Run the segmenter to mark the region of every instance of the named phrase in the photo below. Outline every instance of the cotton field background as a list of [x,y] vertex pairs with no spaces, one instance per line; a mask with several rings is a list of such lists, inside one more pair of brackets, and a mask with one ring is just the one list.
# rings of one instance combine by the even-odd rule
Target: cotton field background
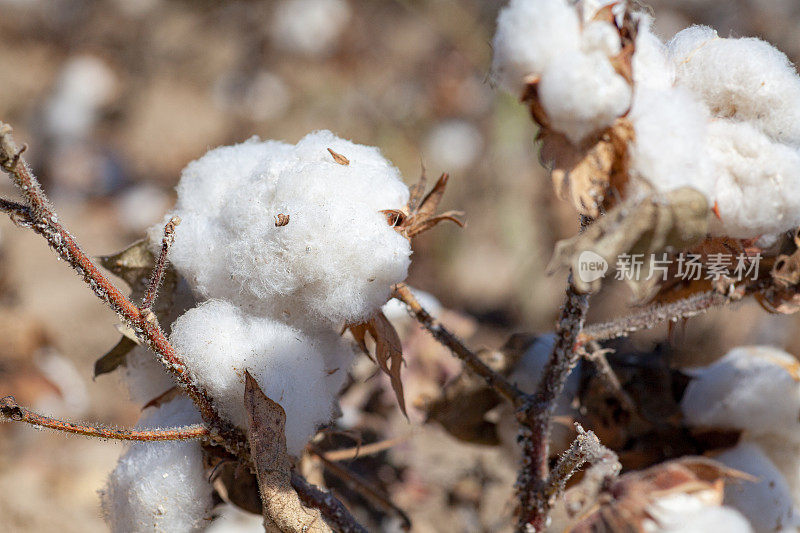
[[[545,275],[556,242],[578,232],[574,207],[555,198],[551,178],[540,165],[537,129],[524,105],[501,86],[521,87],[523,80],[492,76],[493,38],[502,1],[372,0],[180,1],[176,0],[0,0],[0,120],[14,126],[16,139],[29,145],[25,153],[65,222],[91,256],[112,254],[141,238],[173,210],[181,169],[214,147],[243,142],[254,136],[344,153],[357,150],[332,135],[378,148],[410,186],[425,168],[427,176],[451,175],[441,208],[464,211],[467,227],[444,224],[414,239],[408,281],[427,308],[473,348],[500,349],[514,332],[540,335],[514,376],[522,387],[534,388],[563,298],[566,272]],[[402,337],[406,361],[403,378],[408,419],[398,411],[391,382],[363,355],[356,356],[337,428],[316,443],[331,451],[378,442],[384,448],[346,464],[407,514],[416,532],[511,530],[518,454],[512,410],[497,405],[486,426],[450,428],[446,411],[423,423],[443,385],[460,374],[461,363],[433,341],[395,301],[383,310]],[[636,334],[615,344],[627,391],[639,399],[669,396],[679,387],[684,405],[652,402],[646,407],[666,420],[685,419],[691,427],[733,427],[747,432],[747,438],[725,452],[729,466],[761,464],[759,476],[785,484],[797,503],[800,479],[780,476],[798,463],[769,447],[797,430],[797,387],[773,367],[796,368],[796,361],[779,352],[757,352],[722,389],[716,385],[729,369],[723,365],[675,377],[667,366],[696,367],[743,358],[743,345],[769,345],[800,355],[799,315],[770,315],[751,299],[686,321]],[[131,402],[120,372],[93,377],[94,362],[120,341],[119,320],[34,236],[0,216],[0,396],[13,394],[20,404],[56,417],[134,426],[150,389]],[[107,531],[98,495],[125,448],[119,442],[90,440],[4,423],[0,428],[0,528],[4,531]],[[788,0],[654,0],[646,4],[654,18],[653,34],[666,41],[691,24],[711,25],[721,37],[760,37],[784,52],[795,65],[800,61],[800,3]],[[340,494],[369,530],[401,531],[402,516],[385,503],[376,505],[312,462],[302,474]],[[606,283],[592,302],[588,324],[630,313],[633,296],[622,283]],[[174,263],[197,276],[208,294],[235,293],[193,260],[191,235],[179,240]],[[260,531],[260,518],[223,505],[209,532]],[[182,318],[181,348],[189,354],[206,329],[199,312]],[[331,322],[361,316],[359,307],[331,310],[322,302],[313,311]],[[622,463],[649,467],[655,457],[645,444]],[[299,451],[317,420],[312,412],[297,435],[288,445]],[[612,421],[596,433],[610,447],[624,437]],[[581,411],[568,401],[558,406],[557,416],[576,421]],[[566,388],[574,396],[590,377],[579,369]],[[565,449],[574,435],[566,423],[553,433]],[[698,450],[667,439],[673,457]],[[770,213],[760,213],[758,234],[769,230]],[[776,406],[769,418],[757,414],[762,402]],[[337,286],[336,272],[349,266],[330,265],[329,284]],[[299,381],[327,401],[333,393]],[[202,312],[228,317],[232,312],[203,306]],[[667,149],[656,142],[641,149],[656,154]],[[13,195],[8,180],[0,180],[2,197]],[[728,435],[702,436],[725,444]],[[341,223],[340,233],[363,231]],[[757,514],[759,502],[741,503]],[[324,378],[341,386],[346,376]],[[340,243],[333,238],[325,245],[335,251]],[[737,411],[727,403],[756,407]]]

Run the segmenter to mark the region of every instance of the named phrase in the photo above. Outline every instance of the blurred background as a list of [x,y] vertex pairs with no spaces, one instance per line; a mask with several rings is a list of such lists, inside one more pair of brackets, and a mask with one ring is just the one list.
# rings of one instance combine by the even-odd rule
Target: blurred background
[[[577,232],[576,215],[568,205],[555,199],[549,179],[538,163],[534,126],[522,105],[492,85],[489,72],[495,15],[504,2],[483,0],[312,0],[238,1],[184,0],[0,0],[0,119],[15,127],[17,141],[28,143],[27,155],[66,224],[91,255],[111,254],[137,239],[169,209],[181,168],[210,148],[256,136],[295,142],[311,130],[328,129],[358,143],[379,146],[413,184],[424,165],[431,179],[446,171],[452,175],[443,208],[466,211],[467,228],[443,225],[417,239],[409,284],[432,293],[452,314],[451,321],[472,346],[497,348],[513,333],[550,331],[562,298],[565,275],[544,276],[554,243]],[[0,396],[14,394],[20,403],[55,416],[132,425],[139,414],[113,375],[92,379],[92,363],[118,341],[117,319],[47,248],[42,239],[1,219],[0,224]],[[382,434],[406,439],[382,459],[393,466],[378,479],[412,518],[415,531],[496,531],[512,510],[509,500],[516,466],[500,448],[459,443],[435,426],[422,426],[416,418],[395,420]],[[6,425],[0,428],[0,524],[2,531],[105,531],[96,494],[123,446]],[[657,33],[666,39],[692,23],[710,24],[723,35],[763,37],[785,51],[795,63],[800,57],[800,4],[793,0],[653,0]],[[743,343],[770,343],[800,354],[797,318],[769,315],[751,302],[693,320],[669,334],[670,349],[679,364],[702,364]],[[593,299],[590,323],[630,311],[630,292],[613,284]],[[632,349],[651,351],[669,336],[664,328],[630,339]],[[408,390],[425,390],[426,367],[411,367],[406,376]],[[446,353],[437,352],[439,381],[458,372]],[[16,193],[2,181],[0,191],[7,198]],[[375,519],[389,531],[392,521]]]

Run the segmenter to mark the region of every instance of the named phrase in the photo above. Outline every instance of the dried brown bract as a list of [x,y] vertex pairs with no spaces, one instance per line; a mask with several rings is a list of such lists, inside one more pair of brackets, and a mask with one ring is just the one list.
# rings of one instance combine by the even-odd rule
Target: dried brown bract
[[442,221],[449,220],[463,228],[464,222],[460,218],[464,213],[460,211],[449,211],[439,214],[435,213],[442,199],[449,178],[448,174],[443,173],[429,193],[425,194],[427,179],[423,170],[419,181],[410,188],[410,194],[408,204],[404,210],[384,210],[388,223],[410,240],[417,235],[432,228]]

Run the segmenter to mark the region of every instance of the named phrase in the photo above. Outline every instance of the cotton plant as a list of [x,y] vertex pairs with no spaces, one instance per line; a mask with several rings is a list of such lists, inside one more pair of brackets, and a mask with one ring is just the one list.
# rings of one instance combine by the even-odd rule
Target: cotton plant
[[800,365],[795,357],[777,348],[761,346],[750,346],[732,349],[727,355],[708,366],[688,371],[693,378],[685,392],[681,406],[686,423],[694,428],[742,431],[741,437],[736,445],[713,457],[724,464],[755,477],[726,486],[725,501],[746,516],[757,532],[778,531],[793,531],[800,526],[800,425],[797,418],[800,411]]
[[[570,200],[581,214],[598,220],[609,239],[601,242],[596,236],[568,241],[569,251],[557,250],[553,266],[574,266],[581,251],[591,250],[607,260],[626,253],[680,252],[731,238],[753,252],[775,257],[786,242],[785,233],[800,226],[800,145],[797,138],[800,113],[800,77],[786,55],[757,38],[722,38],[711,27],[690,26],[665,44],[653,33],[651,17],[623,3],[552,0],[513,0],[499,13],[494,41],[493,73],[503,87],[528,105],[533,119],[540,127],[541,157],[551,171],[558,195]],[[624,237],[655,231],[665,237],[648,242]],[[689,228],[674,222],[688,216],[703,220]],[[582,291],[596,291],[598,284],[577,287]],[[662,206],[650,216],[652,202]]]

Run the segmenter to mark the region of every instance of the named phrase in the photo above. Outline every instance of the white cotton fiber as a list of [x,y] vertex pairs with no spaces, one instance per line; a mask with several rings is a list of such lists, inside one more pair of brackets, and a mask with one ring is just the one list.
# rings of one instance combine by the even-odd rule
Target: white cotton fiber
[[735,348],[722,358],[708,366],[693,371],[694,378],[687,387],[681,403],[682,412],[687,423],[692,426],[740,429],[754,435],[763,434],[779,434],[790,438],[800,430],[800,365],[793,356],[777,348],[757,346]]
[[710,204],[717,203],[720,220],[711,219],[717,225],[711,229],[715,234],[738,238],[753,238],[785,231],[800,226],[800,150],[791,146],[775,142],[750,124],[724,120],[716,120],[709,125],[708,156],[715,169],[716,181]]
[[685,30],[677,34],[669,45],[671,56],[676,66],[678,83],[689,88],[698,94],[710,108],[715,116],[749,122],[777,141],[800,146],[800,79],[794,66],[785,55],[768,43],[755,38],[730,39],[718,38],[711,28],[702,27]]
[[634,54],[632,60],[632,66],[634,85],[637,92],[644,88],[666,90],[671,89],[675,81],[675,66],[668,56],[666,47],[658,37],[652,31],[652,21],[649,16],[639,15],[638,33],[636,37]]
[[728,533],[751,533],[753,530],[749,523],[741,513],[732,507],[718,505],[716,501],[716,491],[712,489],[692,494],[680,492],[658,499],[647,508],[648,517],[643,524],[643,531],[647,533],[707,533],[711,531],[718,531]]
[[610,57],[618,55],[621,50],[621,41],[618,29],[610,23],[603,21],[592,21],[584,26],[581,35],[581,50],[588,54],[595,52],[602,52],[605,56]]
[[765,533],[779,531],[797,531],[800,524],[800,517],[794,504],[790,489],[781,473],[764,453],[758,445],[744,441],[735,447],[713,458],[728,466],[756,477],[758,481],[746,481],[730,482],[726,484],[724,503],[740,511],[750,522],[757,533]]
[[800,506],[800,430],[790,435],[777,433],[745,436],[747,441],[758,445],[763,452],[783,475],[786,482],[789,487],[795,506]]
[[616,118],[626,112],[631,102],[631,89],[626,80],[616,73],[604,54],[597,52],[586,54],[582,52],[563,52],[557,61],[551,63],[543,72],[538,89],[539,98],[553,129],[565,134],[572,143],[577,145],[589,134],[603,129],[613,124]]
[[334,331],[321,331],[311,335],[273,319],[246,315],[231,303],[212,299],[187,312],[174,323],[170,340],[185,362],[194,381],[208,392],[221,415],[243,428],[248,426],[243,402],[245,370],[250,372],[268,397],[282,406],[286,413],[286,429],[287,447],[290,454],[298,455],[319,425],[330,422],[335,410],[334,401],[346,377],[354,352]]
[[512,94],[520,96],[524,86],[524,78],[529,75],[540,75],[551,62],[560,60],[561,54],[566,51],[577,50],[580,45],[580,21],[575,8],[566,0],[511,0],[508,5],[499,12],[493,44],[494,55],[492,71],[502,85]]
[[[177,442],[135,442],[121,458],[101,494],[103,513],[113,533],[153,532],[176,533],[200,531],[206,526],[212,503],[211,495],[212,489],[204,471],[200,444],[196,441],[181,441]],[[142,428],[166,428],[180,426],[200,422],[200,415],[188,398],[179,398],[156,409],[149,410],[137,427]]]
[[710,197],[714,191],[713,170],[705,150],[707,133],[708,113],[704,106],[688,91],[682,88],[655,89],[641,87],[637,91],[629,118],[634,126],[635,142],[630,145],[631,166],[634,172],[658,192],[666,192],[689,185]]
[[[249,141],[239,145],[215,149],[185,169],[178,187],[178,202],[173,213],[182,217],[169,258],[201,298],[225,298],[255,314],[272,315],[297,324],[320,327],[364,321],[388,300],[392,285],[406,278],[411,252],[409,241],[389,226],[381,210],[404,208],[408,200],[408,189],[397,170],[375,148],[358,145],[323,131],[309,134],[295,146],[278,143]],[[349,159],[348,165],[337,164],[328,148]],[[276,226],[277,215],[288,215],[288,224]],[[157,225],[150,232],[152,240],[162,231]]]

